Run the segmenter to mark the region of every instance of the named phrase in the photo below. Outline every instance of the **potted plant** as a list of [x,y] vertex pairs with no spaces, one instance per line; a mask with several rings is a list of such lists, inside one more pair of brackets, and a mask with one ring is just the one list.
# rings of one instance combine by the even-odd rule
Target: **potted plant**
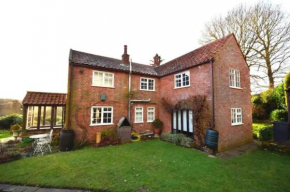
[[21,126],[18,124],[14,124],[16,125],[12,125],[11,130],[13,134],[13,135],[15,138],[16,140],[17,138],[20,134],[21,130]]
[[155,135],[155,137],[158,137],[160,134],[163,126],[163,122],[159,119],[155,119],[153,122],[153,128],[154,126],[153,131]]

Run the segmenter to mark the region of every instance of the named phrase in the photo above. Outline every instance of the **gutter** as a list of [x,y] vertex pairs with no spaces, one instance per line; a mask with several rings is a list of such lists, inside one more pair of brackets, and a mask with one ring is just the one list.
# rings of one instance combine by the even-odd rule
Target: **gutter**
[[214,101],[214,81],[213,74],[214,76],[213,69],[213,60],[214,59],[210,60],[210,67],[211,73],[210,71],[211,75],[210,73],[211,84],[211,88],[210,92],[211,96],[211,101],[210,106],[212,114],[211,115],[211,129],[214,129],[215,125],[215,116]]
[[150,99],[146,100],[130,100],[130,103],[148,103],[152,100]]

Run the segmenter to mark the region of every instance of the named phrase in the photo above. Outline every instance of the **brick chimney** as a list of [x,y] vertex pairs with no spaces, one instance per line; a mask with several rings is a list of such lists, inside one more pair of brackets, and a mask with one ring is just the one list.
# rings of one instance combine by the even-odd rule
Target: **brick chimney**
[[130,57],[127,53],[127,45],[124,45],[124,54],[122,56],[122,63],[124,64],[128,64],[129,66],[129,57]]
[[160,56],[157,54],[156,54],[153,59],[154,59],[154,61],[153,66],[157,67],[160,66]]

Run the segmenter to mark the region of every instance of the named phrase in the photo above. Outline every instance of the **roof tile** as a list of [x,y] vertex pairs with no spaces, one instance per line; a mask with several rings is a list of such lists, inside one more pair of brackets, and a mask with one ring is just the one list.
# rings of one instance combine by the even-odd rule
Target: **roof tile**
[[26,105],[65,105],[66,103],[66,94],[64,93],[54,93],[36,92],[32,92],[28,91],[23,101],[23,104]]

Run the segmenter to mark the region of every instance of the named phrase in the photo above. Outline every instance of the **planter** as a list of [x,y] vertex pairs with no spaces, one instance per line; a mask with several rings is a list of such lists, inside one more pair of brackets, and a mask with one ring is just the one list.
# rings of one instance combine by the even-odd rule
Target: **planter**
[[274,127],[274,141],[279,144],[285,145],[289,139],[290,125],[288,122],[275,122],[273,123]]
[[60,151],[71,151],[73,149],[74,145],[74,131],[72,130],[62,130],[60,133]]
[[211,129],[207,129],[206,132],[205,140],[205,144],[208,148],[213,149],[217,149],[218,145],[219,132],[215,130]]
[[161,133],[161,129],[159,128],[154,128],[153,131],[155,135],[159,135]]

